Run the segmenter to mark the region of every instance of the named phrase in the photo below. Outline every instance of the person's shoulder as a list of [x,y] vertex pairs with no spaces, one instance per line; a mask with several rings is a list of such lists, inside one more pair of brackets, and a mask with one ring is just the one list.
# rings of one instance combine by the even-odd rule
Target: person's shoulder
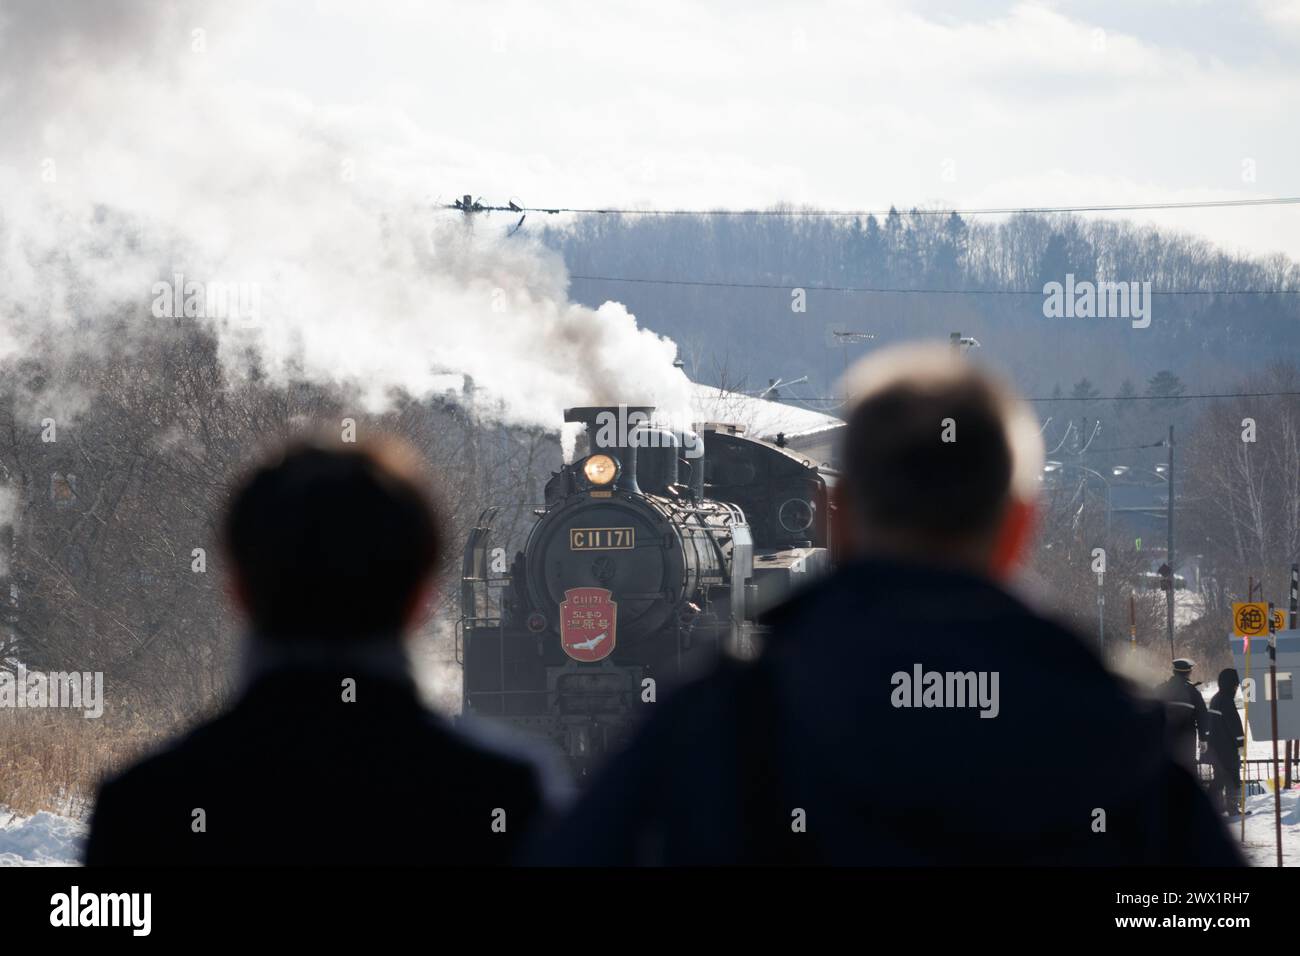
[[927,638],[948,634],[959,640],[962,633],[978,629],[996,633],[1051,632],[1058,636],[1073,635],[1051,610],[1049,604],[1026,589],[1014,589],[977,574],[952,567],[870,559],[862,559],[844,564],[760,614],[760,623],[777,635],[811,632],[836,633],[843,628],[827,627],[828,623],[901,627],[904,633],[926,632]]
[[97,786],[86,848],[86,863],[90,865],[153,863],[174,860],[175,842],[163,837],[168,821],[173,821],[176,806],[183,806],[188,816],[191,804],[179,796],[185,791],[204,786],[200,776],[212,763],[204,757],[206,748],[193,744],[202,725],[179,738],[159,747],[102,780]]
[[[1102,670],[1096,654],[1041,596],[957,569],[871,560],[863,560],[844,565],[762,614],[761,622],[769,628],[772,645],[798,644],[798,654],[822,645],[839,645],[848,640],[857,647],[888,652],[888,647],[921,638],[929,650],[968,647],[977,638],[982,647],[1015,655],[1015,662],[1031,666],[1062,666],[1096,674]],[[862,636],[886,632],[895,638],[889,642],[862,641]]]
[[201,770],[208,762],[205,755],[213,743],[213,729],[223,722],[223,715],[189,729],[177,737],[149,751],[116,773],[106,778],[99,786],[97,804],[113,804],[112,797],[119,797],[122,804],[143,806],[150,797],[166,791],[184,781],[193,781],[197,770]]

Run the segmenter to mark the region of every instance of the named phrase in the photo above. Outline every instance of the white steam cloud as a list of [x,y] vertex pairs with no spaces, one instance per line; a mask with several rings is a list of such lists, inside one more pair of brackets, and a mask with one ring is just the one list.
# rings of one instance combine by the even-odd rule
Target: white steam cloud
[[432,195],[455,185],[430,181],[451,145],[398,112],[381,107],[324,108],[286,90],[254,88],[226,70],[216,51],[240,48],[240,6],[95,0],[81,3],[13,0],[0,8],[0,361],[21,354],[31,343],[112,316],[150,323],[173,296],[176,312],[221,290],[243,310],[207,317],[222,333],[222,355],[235,375],[245,348],[253,344],[271,372],[358,385],[370,409],[382,407],[395,387],[426,396],[470,375],[484,410],[521,424],[557,427],[565,406],[621,402],[657,405],[673,421],[689,422],[689,390],[671,342],[646,330],[617,302],[593,310],[570,302],[561,258],[521,234],[508,239],[483,220],[472,236],[454,214],[436,210]]

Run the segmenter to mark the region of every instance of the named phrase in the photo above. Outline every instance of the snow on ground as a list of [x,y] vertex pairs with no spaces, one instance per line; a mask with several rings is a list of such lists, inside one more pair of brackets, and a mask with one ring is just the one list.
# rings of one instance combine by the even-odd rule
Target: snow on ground
[[[20,817],[0,806],[0,866],[71,866],[80,864],[86,832],[86,824],[48,812],[41,812],[29,817]],[[1240,844],[1249,864],[1255,866],[1276,867],[1276,857],[1273,795],[1266,792],[1247,799],[1247,806],[1251,813],[1246,819],[1244,842]],[[1300,866],[1300,785],[1281,795],[1283,862],[1285,866]],[[1227,822],[1228,830],[1235,840],[1241,841],[1242,828],[1240,819]]]
[[29,817],[21,817],[0,806],[0,866],[57,866],[78,865],[81,859],[86,830],[85,824],[48,812],[39,812]]
[[[1273,794],[1267,793],[1248,798],[1247,807],[1252,813],[1246,818],[1245,841],[1241,847],[1251,866],[1277,867],[1276,838]],[[1300,792],[1294,789],[1283,792],[1281,799],[1281,816],[1283,859],[1283,866],[1300,866]],[[1240,841],[1242,828],[1240,820],[1229,821],[1229,832]]]
[[[1251,814],[1246,818],[1245,839],[1240,845],[1250,865],[1276,867],[1276,835],[1273,794],[1266,789],[1263,793],[1248,797],[1246,805]],[[1283,791],[1281,798],[1281,811],[1283,866],[1300,866],[1300,784],[1296,784],[1290,791]],[[1249,737],[1247,744],[1247,759],[1271,759],[1273,755],[1273,741]],[[1217,682],[1205,682],[1198,687],[1208,703],[1213,694],[1217,692]],[[1229,832],[1240,842],[1242,835],[1242,822],[1238,819],[1228,822]],[[1278,742],[1279,772],[1285,752],[1282,742]],[[1246,727],[1245,715],[1238,695],[1238,713]]]
[[[1247,819],[1246,840],[1243,849],[1252,865],[1276,866],[1276,842],[1273,794],[1267,791],[1247,798],[1247,808],[1253,812]],[[1283,791],[1281,799],[1283,866],[1300,866],[1300,783],[1288,791]],[[1273,755],[1273,741],[1250,738],[1248,744],[1248,759],[1271,759]],[[1282,761],[1285,753],[1282,742],[1278,742],[1279,773],[1283,766]],[[1234,835],[1240,836],[1241,826],[1238,820],[1230,828]]]
[[1200,619],[1205,613],[1205,596],[1199,592],[1184,589],[1175,592],[1175,627],[1181,629]]

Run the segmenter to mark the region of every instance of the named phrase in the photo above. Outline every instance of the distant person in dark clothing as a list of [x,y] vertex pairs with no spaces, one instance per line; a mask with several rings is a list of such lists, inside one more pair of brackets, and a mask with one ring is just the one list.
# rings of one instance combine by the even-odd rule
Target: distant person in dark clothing
[[1164,701],[1167,709],[1168,733],[1171,749],[1177,759],[1194,772],[1198,760],[1199,742],[1207,741],[1209,732],[1209,720],[1204,700],[1196,685],[1191,682],[1190,676],[1195,664],[1187,659],[1177,659],[1172,662],[1173,672],[1170,678],[1157,689],[1160,699]]
[[421,704],[405,653],[404,640],[429,604],[432,576],[442,551],[439,521],[417,460],[403,445],[387,441],[371,446],[306,443],[292,447],[255,470],[234,494],[223,528],[235,599],[250,621],[243,691],[227,711],[102,787],[94,811],[86,857],[87,864],[490,864],[507,862],[544,810],[548,785],[540,768],[513,748],[454,730]]
[[852,369],[844,473],[837,486],[836,532],[844,561],[835,572],[765,616],[772,630],[757,661],[727,664],[659,705],[627,752],[614,759],[536,856],[556,864],[672,864],[807,863],[863,865],[994,864],[1237,864],[1239,856],[1194,778],[1168,756],[1161,708],[1130,693],[1073,634],[1040,616],[1003,588],[1028,547],[1043,458],[1038,423],[1001,384],[946,347],[913,346],[885,351]]
[[1211,792],[1221,810],[1230,816],[1240,813],[1240,791],[1241,749],[1245,743],[1243,726],[1236,706],[1235,695],[1240,683],[1236,669],[1226,668],[1219,673],[1217,691],[1212,697],[1208,708],[1209,724],[1209,753],[1214,773],[1214,779]]

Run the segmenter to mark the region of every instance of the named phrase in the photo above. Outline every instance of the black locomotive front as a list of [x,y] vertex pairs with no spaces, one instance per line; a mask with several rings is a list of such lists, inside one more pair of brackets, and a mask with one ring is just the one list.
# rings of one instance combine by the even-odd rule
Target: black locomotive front
[[[464,712],[499,718],[558,743],[581,773],[616,746],[646,708],[721,652],[751,653],[755,610],[828,565],[825,471],[783,449],[736,434],[734,429],[673,430],[649,423],[650,407],[569,409],[565,420],[586,423],[586,453],[553,475],[546,488],[546,505],[506,574],[492,571],[492,511],[486,512],[467,544],[462,584],[461,659],[464,666]],[[769,511],[758,525],[779,529],[756,549],[747,507]],[[713,496],[710,478],[727,497]]]

